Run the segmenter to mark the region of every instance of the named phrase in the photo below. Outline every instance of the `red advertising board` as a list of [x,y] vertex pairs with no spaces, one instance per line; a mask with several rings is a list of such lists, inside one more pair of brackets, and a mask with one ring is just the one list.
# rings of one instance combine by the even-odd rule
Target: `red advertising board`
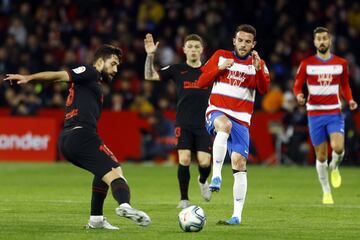
[[0,161],[8,160],[17,161],[53,161],[56,159],[57,147],[58,127],[55,120],[51,118],[41,118],[19,117],[0,117]]

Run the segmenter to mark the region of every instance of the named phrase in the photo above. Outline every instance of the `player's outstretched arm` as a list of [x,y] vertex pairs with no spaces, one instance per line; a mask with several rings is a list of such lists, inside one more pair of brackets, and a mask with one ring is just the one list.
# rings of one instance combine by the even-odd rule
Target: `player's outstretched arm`
[[14,81],[18,83],[16,84],[23,84],[28,83],[28,82],[33,80],[48,81],[69,81],[69,76],[67,72],[65,71],[49,71],[45,72],[41,72],[29,75],[11,74],[6,74],[6,76],[3,81]]
[[159,44],[157,41],[155,45],[152,34],[148,33],[145,38],[144,40],[144,44],[145,50],[147,54],[146,61],[145,60],[144,76],[146,80],[160,80],[159,74],[156,71],[154,65],[154,61],[155,53]]

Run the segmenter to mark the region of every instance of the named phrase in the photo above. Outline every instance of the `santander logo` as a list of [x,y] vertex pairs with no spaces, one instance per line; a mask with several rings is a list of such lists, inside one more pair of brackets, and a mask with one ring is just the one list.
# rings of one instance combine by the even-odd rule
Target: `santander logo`
[[47,150],[49,141],[50,141],[50,135],[37,135],[30,132],[27,133],[23,135],[13,134],[8,135],[6,134],[0,134],[0,150],[10,150],[37,151]]

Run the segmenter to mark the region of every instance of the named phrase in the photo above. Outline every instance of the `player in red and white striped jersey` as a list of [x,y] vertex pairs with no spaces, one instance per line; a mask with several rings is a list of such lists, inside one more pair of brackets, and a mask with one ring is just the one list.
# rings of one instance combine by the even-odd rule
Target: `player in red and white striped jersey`
[[234,51],[217,50],[209,60],[202,68],[203,73],[198,80],[199,87],[204,87],[213,85],[206,114],[206,127],[210,134],[216,134],[213,146],[213,172],[212,181],[209,188],[213,191],[219,191],[221,186],[221,171],[226,152],[228,150],[231,158],[234,180],[233,194],[234,202],[234,211],[232,217],[224,223],[229,224],[240,224],[242,211],[247,189],[246,158],[247,160],[249,149],[249,127],[254,105],[255,98],[255,94],[257,90],[262,94],[267,92],[270,80],[268,71],[264,62],[254,50],[255,44],[256,31],[254,27],[245,24],[239,26],[236,31],[233,39]]
[[332,185],[336,188],[341,185],[341,178],[338,167],[344,156],[344,120],[341,114],[341,109],[340,92],[348,103],[351,110],[357,109],[357,104],[353,99],[348,80],[348,66],[346,60],[335,55],[330,52],[331,38],[329,31],[323,27],[319,27],[314,30],[314,44],[317,50],[317,54],[302,61],[298,70],[294,87],[294,93],[297,98],[299,104],[303,105],[306,101],[302,90],[303,84],[306,82],[308,90],[307,107],[310,135],[316,154],[316,168],[323,191],[323,204],[333,204],[332,196],[328,179],[328,171],[327,154],[328,144],[327,139],[330,138],[330,145],[332,149],[332,160],[330,164]]

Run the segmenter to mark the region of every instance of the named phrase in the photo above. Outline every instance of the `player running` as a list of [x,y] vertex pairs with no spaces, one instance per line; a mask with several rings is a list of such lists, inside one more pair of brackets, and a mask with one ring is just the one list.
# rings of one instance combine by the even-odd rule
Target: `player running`
[[178,173],[178,180],[180,189],[181,199],[177,207],[180,208],[185,208],[190,205],[188,194],[190,175],[191,152],[195,152],[199,163],[198,169],[199,171],[198,182],[201,190],[201,194],[205,201],[210,201],[211,195],[207,180],[211,170],[211,138],[207,133],[204,125],[205,119],[205,112],[210,91],[209,89],[200,89],[196,83],[201,73],[201,55],[203,51],[203,41],[201,37],[195,34],[188,35],[185,39],[183,49],[186,56],[186,63],[176,64],[168,66],[156,71],[154,67],[154,56],[159,42],[155,44],[151,34],[147,34],[144,43],[147,54],[145,65],[145,80],[160,80],[167,81],[171,79],[175,82],[178,96],[176,120],[176,136],[178,140],[177,146],[179,158]]
[[332,149],[332,159],[329,166],[331,170],[331,182],[334,188],[340,187],[341,183],[341,176],[339,170],[339,166],[344,156],[344,119],[341,114],[340,89],[343,96],[348,103],[351,111],[357,108],[357,104],[353,99],[348,80],[348,65],[346,60],[331,53],[330,49],[331,45],[331,37],[328,29],[323,27],[317,27],[314,31],[314,44],[317,51],[316,55],[310,57],[302,61],[295,78],[294,93],[300,105],[304,105],[306,101],[302,89],[305,80],[308,88],[307,110],[310,136],[315,149],[316,159],[316,168],[321,186],[323,191],[323,204],[334,204],[328,179],[328,158],[327,154],[328,150],[328,144],[327,139],[330,138],[330,145]]
[[130,202],[130,190],[121,168],[116,158],[101,140],[97,133],[97,123],[100,117],[103,101],[102,81],[111,81],[117,72],[117,69],[121,62],[122,52],[119,48],[109,45],[104,45],[95,52],[93,61],[93,65],[83,65],[68,71],[42,72],[29,75],[7,74],[4,80],[11,81],[17,81],[18,84],[24,84],[34,80],[51,81],[55,82],[60,81],[65,81],[70,83],[69,93],[67,98],[65,110],[65,122],[58,142],[59,148],[67,160],[79,167],[91,172],[94,176],[92,185],[91,215],[86,228],[102,228],[116,230],[119,228],[110,224],[103,215],[103,206],[109,186],[111,187],[112,195],[119,205],[116,209],[116,214],[123,217],[129,218],[136,222],[138,225],[145,226],[149,225],[151,221],[147,214],[131,207]]
[[236,225],[241,223],[242,211],[247,190],[247,176],[246,163],[249,151],[249,130],[250,122],[253,111],[256,89],[261,95],[268,91],[270,80],[269,74],[264,61],[260,59],[259,54],[252,49],[255,47],[256,29],[250,25],[244,24],[237,28],[233,39],[234,51],[218,50],[202,68],[203,73],[200,77],[198,83],[199,87],[205,87],[213,84],[208,107],[206,111],[206,125],[207,129],[210,134],[216,135],[213,145],[213,171],[212,180],[210,186],[211,191],[219,191],[221,186],[222,177],[221,172],[222,167],[227,150],[230,156],[234,179],[233,190],[233,194],[234,208],[232,217],[226,222],[219,222],[225,224]]

